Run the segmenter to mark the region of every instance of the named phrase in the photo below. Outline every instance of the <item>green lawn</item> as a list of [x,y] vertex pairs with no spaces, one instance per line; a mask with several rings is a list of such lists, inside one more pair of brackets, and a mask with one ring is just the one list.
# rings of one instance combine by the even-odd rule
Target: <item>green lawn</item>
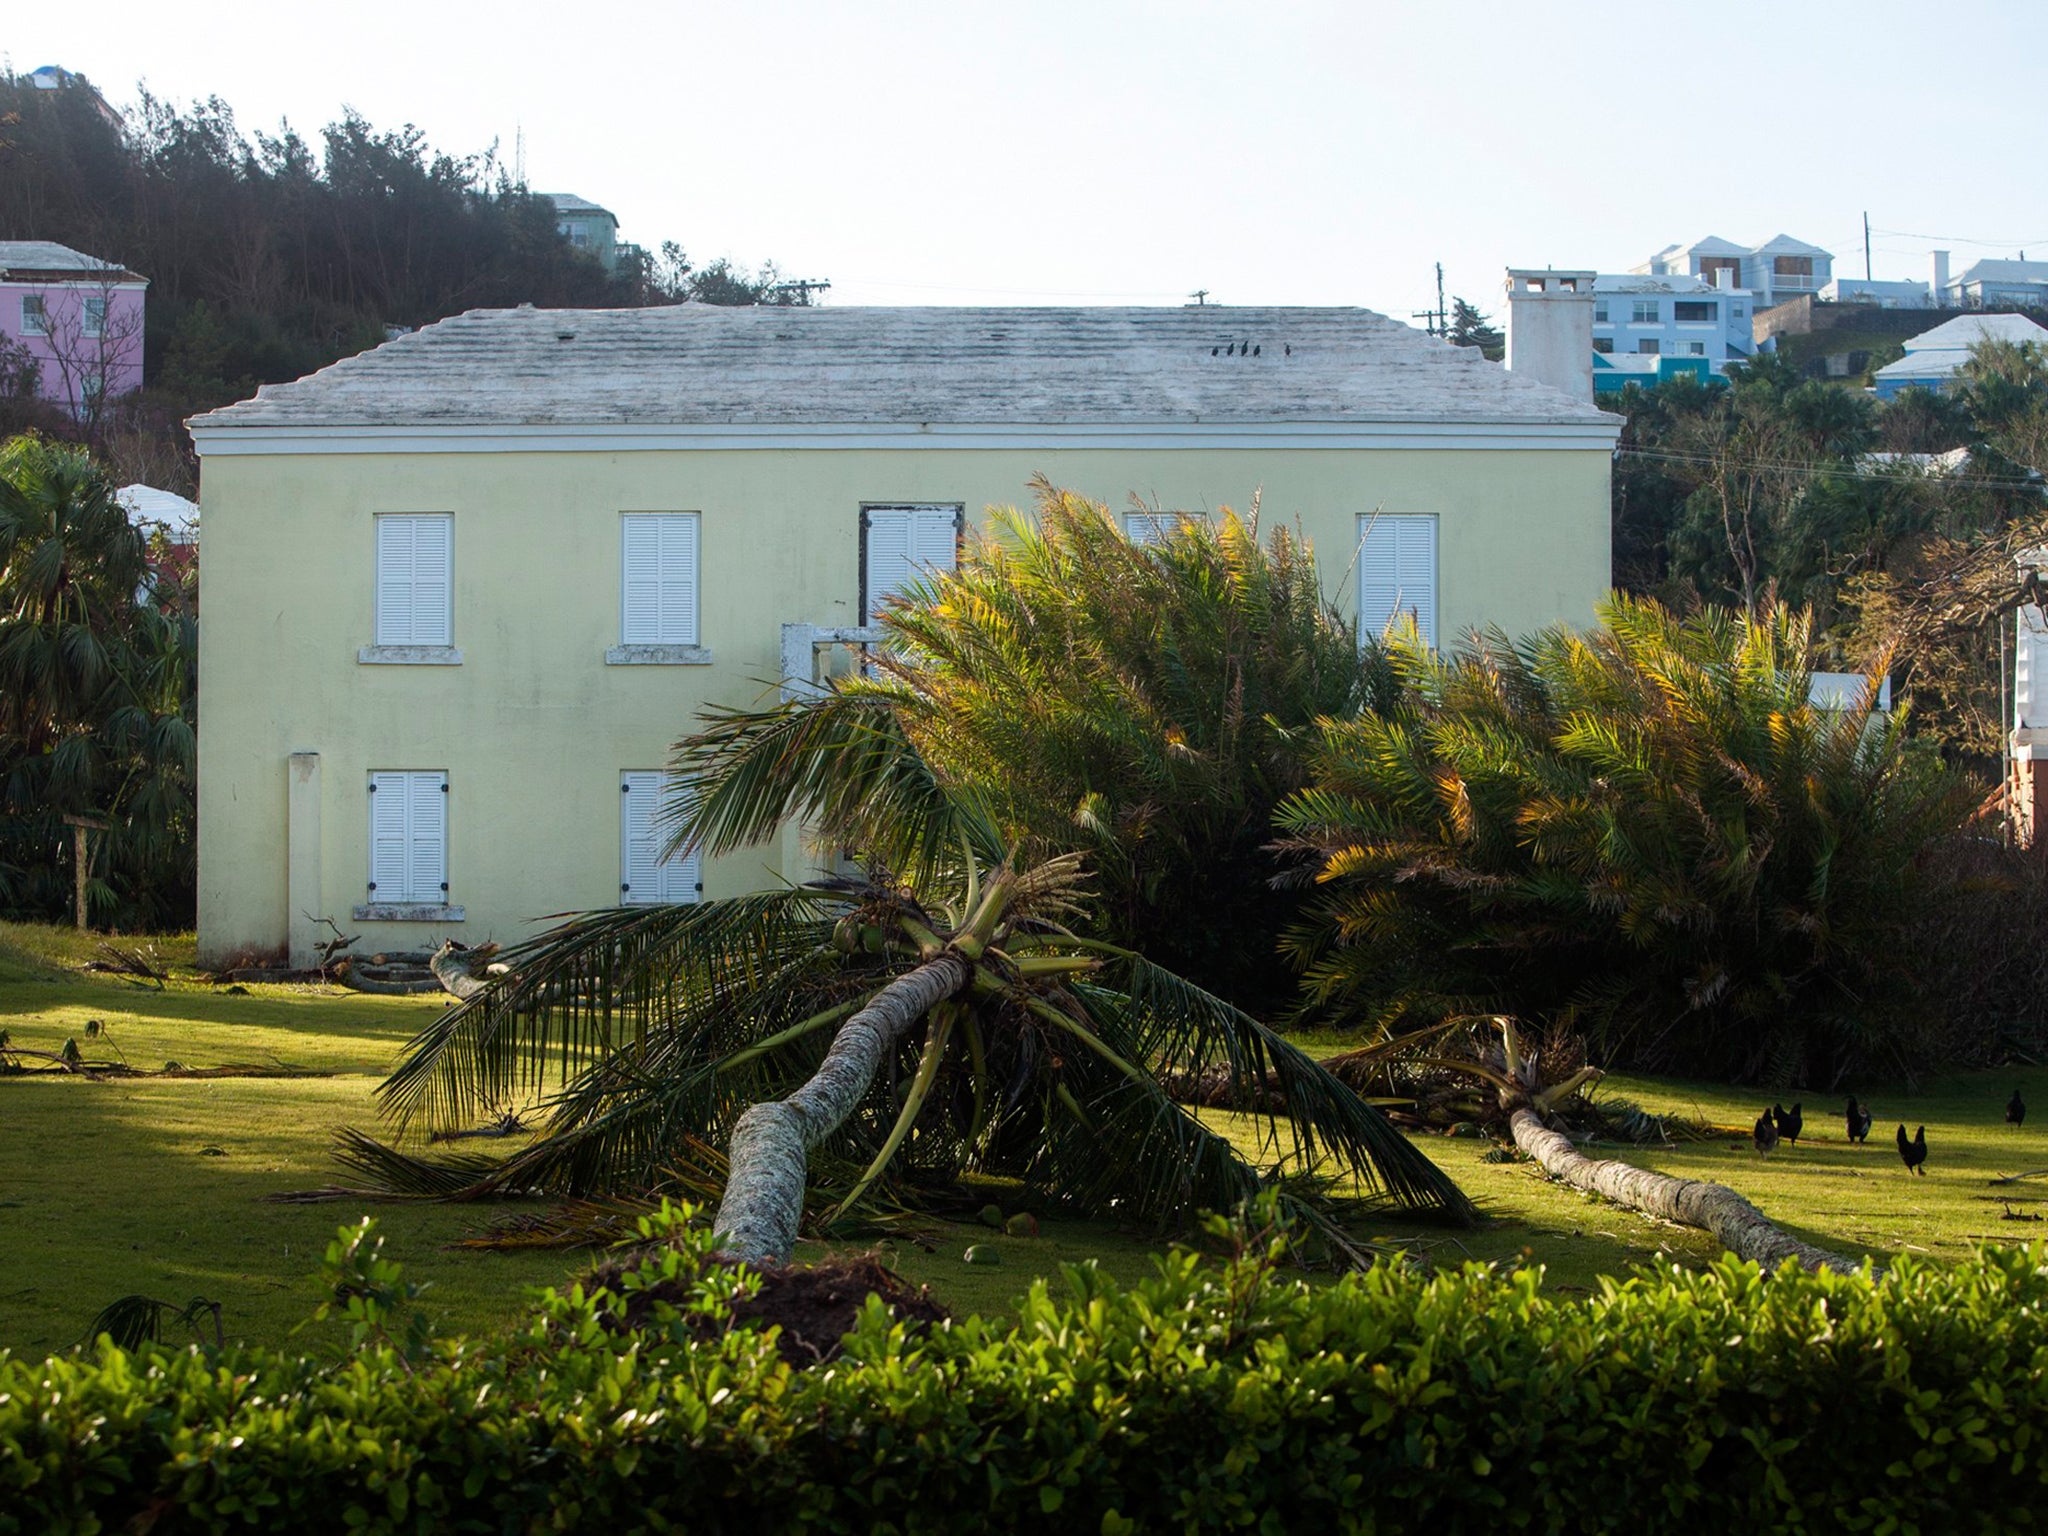
[[[374,1213],[412,1277],[432,1282],[426,1309],[446,1328],[483,1331],[516,1316],[529,1287],[558,1282],[587,1261],[573,1253],[474,1254],[444,1246],[488,1219],[479,1209],[420,1205],[271,1205],[260,1197],[331,1181],[327,1147],[336,1128],[373,1123],[372,1090],[404,1041],[439,1010],[438,1000],[370,997],[337,987],[254,986],[235,996],[179,971],[161,992],[76,971],[93,948],[60,931],[0,924],[0,1023],[17,1046],[58,1051],[70,1036],[98,1055],[85,1025],[100,1019],[106,1041],[135,1066],[250,1064],[323,1076],[89,1082],[56,1077],[0,1080],[0,1347],[36,1353],[68,1347],[104,1302],[135,1291],[182,1303],[197,1294],[221,1301],[231,1335],[277,1343],[320,1301],[313,1271],[335,1226]],[[1993,1175],[2048,1165],[2048,1086],[2036,1125],[2017,1135],[2002,1125],[2002,1105],[2018,1077],[1977,1075],[1915,1090],[1860,1088],[1880,1117],[1868,1147],[1846,1146],[1836,1099],[1806,1098],[1807,1139],[1762,1161],[1744,1136],[1626,1155],[1670,1173],[1728,1182],[1808,1240],[1857,1252],[1959,1255],[1977,1240],[2023,1240],[2041,1227],[2003,1220],[2007,1207],[1986,1184]],[[1582,1287],[1663,1253],[1693,1263],[1716,1251],[1705,1235],[1654,1223],[1550,1183],[1530,1165],[1483,1162],[1486,1142],[1428,1136],[1423,1148],[1481,1202],[1490,1222],[1467,1232],[1375,1220],[1364,1233],[1403,1242],[1435,1263],[1533,1258],[1556,1287]],[[933,1223],[928,1250],[907,1239],[890,1244],[898,1267],[960,1311],[1002,1308],[1035,1276],[1089,1256],[1126,1278],[1146,1271],[1158,1241],[1095,1224],[1055,1223],[1028,1240]],[[1666,1082],[1614,1080],[1609,1089],[1649,1106],[1746,1128],[1763,1102],[1756,1094]],[[1890,1144],[1897,1121],[1929,1126],[1928,1177],[1908,1176]],[[2047,1181],[2018,1188],[2014,1214],[2048,1211]],[[959,1256],[969,1243],[989,1243],[1003,1254],[1001,1267],[967,1267]],[[189,966],[190,939],[156,942],[159,954]],[[1246,1122],[1218,1116],[1232,1134],[1250,1135]]]

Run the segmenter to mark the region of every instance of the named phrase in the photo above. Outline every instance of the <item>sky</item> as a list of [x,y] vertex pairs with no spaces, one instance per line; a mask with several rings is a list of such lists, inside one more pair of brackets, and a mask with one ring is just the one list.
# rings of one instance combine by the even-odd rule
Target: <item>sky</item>
[[1750,245],[1784,232],[1834,251],[1837,275],[1863,275],[1863,215],[1869,213],[1874,276],[1925,279],[1930,248],[1947,247],[1956,269],[1982,257],[2048,254],[2048,102],[2035,67],[2048,52],[2048,5],[2039,0],[1670,3],[1666,0],[1473,0],[1227,5],[1198,0],[1034,0],[1027,4],[757,0],[711,7],[612,0],[600,5],[363,0],[341,5],[97,0],[90,6],[24,6],[0,36],[12,69],[58,64],[89,76],[119,107],[141,88],[180,104],[218,94],[247,131],[289,124],[309,136],[350,106],[381,129],[414,122],[444,151],[523,153],[530,187],[581,194],[618,214],[623,239],[830,280],[830,304],[1176,304],[1202,288],[1213,303],[1358,304],[1405,318],[1435,303],[1437,261],[1447,289],[1497,313],[1506,266],[1629,268],[1660,248],[1714,234]]

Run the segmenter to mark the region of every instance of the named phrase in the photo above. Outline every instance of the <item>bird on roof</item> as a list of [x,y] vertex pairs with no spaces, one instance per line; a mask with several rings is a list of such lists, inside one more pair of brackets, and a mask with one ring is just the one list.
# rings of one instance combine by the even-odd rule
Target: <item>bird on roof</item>
[[1759,1155],[1767,1155],[1777,1147],[1781,1136],[1771,1110],[1765,1109],[1759,1116],[1753,1128],[1753,1143]]
[[2022,1125],[2026,1114],[2026,1105],[2017,1086],[2005,1108],[2005,1122],[2018,1130]]
[[1852,1143],[1865,1144],[1874,1117],[1869,1109],[1860,1106],[1853,1095],[1848,1098],[1845,1110],[1845,1118],[1848,1138]]
[[1904,1125],[1900,1124],[1897,1129],[1896,1138],[1899,1152],[1908,1170],[1924,1177],[1924,1165],[1928,1155],[1924,1124],[1918,1128],[1914,1137],[1909,1142]]
[[1803,1106],[1801,1102],[1796,1102],[1789,1112],[1774,1104],[1772,1114],[1781,1138],[1795,1146],[1803,1129]]

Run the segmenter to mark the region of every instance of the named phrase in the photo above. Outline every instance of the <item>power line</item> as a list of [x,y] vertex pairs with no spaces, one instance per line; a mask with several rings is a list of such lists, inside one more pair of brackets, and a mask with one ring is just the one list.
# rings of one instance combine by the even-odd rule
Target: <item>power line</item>
[[[1781,462],[1758,459],[1730,461],[1715,455],[1619,446],[1614,454],[1648,460],[1701,466],[1800,473],[1815,476],[1824,474],[1859,479],[1892,481],[1902,479],[1899,469],[1859,468],[1836,461]],[[1929,474],[1926,478],[1946,486],[2009,490],[2041,489],[2041,481],[2032,478],[1950,474]]]
[[1938,235],[1878,228],[1875,233],[1890,236],[1944,242],[1949,244],[1996,248],[2022,249],[2031,245],[2048,245],[2048,237],[2036,240],[2019,239],[2015,240],[1986,240],[1946,235]]

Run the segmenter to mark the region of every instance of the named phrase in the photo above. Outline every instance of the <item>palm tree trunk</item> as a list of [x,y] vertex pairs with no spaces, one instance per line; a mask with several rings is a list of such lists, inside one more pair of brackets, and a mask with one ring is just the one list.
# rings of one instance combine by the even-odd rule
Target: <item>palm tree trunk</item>
[[1533,1109],[1526,1106],[1513,1109],[1511,1123],[1516,1145],[1556,1179],[1636,1211],[1712,1233],[1731,1252],[1770,1271],[1789,1257],[1809,1271],[1855,1272],[1859,1266],[1850,1259],[1796,1240],[1775,1226],[1757,1208],[1733,1190],[1715,1183],[1670,1177],[1614,1160],[1597,1160],[1583,1156],[1565,1136],[1546,1127]]
[[795,1245],[807,1179],[807,1154],[843,1123],[871,1086],[888,1053],[934,1006],[964,989],[974,972],[963,956],[948,951],[891,981],[840,1027],[821,1065],[811,1079],[784,1100],[753,1105],[741,1115],[730,1140],[728,1181],[713,1226],[720,1254],[727,1259],[758,1265],[785,1263]]

